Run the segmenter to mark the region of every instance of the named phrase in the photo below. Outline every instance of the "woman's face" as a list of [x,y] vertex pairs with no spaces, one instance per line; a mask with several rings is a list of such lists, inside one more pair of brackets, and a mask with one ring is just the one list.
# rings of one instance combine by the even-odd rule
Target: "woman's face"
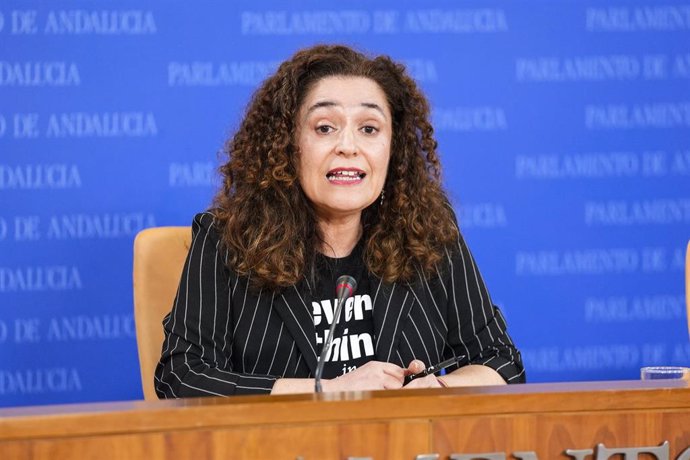
[[315,83],[306,96],[298,114],[299,180],[306,195],[313,204],[319,218],[330,219],[360,215],[361,211],[378,199],[384,185],[390,156],[392,132],[392,119],[384,92],[373,80],[361,77],[338,77],[324,78]]

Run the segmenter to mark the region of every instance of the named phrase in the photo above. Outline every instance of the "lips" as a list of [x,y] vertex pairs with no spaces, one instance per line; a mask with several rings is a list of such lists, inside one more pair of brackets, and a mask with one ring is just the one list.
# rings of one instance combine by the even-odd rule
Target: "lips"
[[347,185],[360,183],[364,178],[367,174],[365,172],[357,168],[335,168],[327,172],[326,177],[329,181],[331,183],[339,185]]

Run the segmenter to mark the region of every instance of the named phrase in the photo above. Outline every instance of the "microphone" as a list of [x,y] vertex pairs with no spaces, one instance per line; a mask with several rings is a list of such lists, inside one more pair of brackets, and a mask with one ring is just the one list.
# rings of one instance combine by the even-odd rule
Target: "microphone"
[[332,342],[335,328],[343,306],[347,299],[353,296],[356,289],[357,284],[355,279],[348,275],[342,275],[337,279],[336,286],[336,295],[337,301],[332,323],[330,326],[328,335],[325,341],[317,363],[315,374],[315,393],[322,393],[321,380],[327,354]]

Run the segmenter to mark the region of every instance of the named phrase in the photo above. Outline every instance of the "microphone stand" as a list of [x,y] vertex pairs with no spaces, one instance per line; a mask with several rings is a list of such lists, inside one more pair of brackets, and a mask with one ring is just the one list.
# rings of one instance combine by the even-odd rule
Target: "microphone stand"
[[347,275],[343,275],[337,279],[337,292],[338,300],[333,319],[328,335],[326,339],[317,363],[317,367],[315,373],[315,393],[322,393],[321,379],[328,351],[332,343],[335,327],[337,323],[343,306],[347,299],[353,295],[356,288],[356,281],[351,277]]

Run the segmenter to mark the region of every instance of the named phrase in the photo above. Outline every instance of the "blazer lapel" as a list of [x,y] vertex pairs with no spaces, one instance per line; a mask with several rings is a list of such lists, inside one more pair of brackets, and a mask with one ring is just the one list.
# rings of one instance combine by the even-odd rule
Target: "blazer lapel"
[[311,311],[311,296],[307,295],[307,289],[301,291],[295,286],[291,286],[277,296],[274,307],[282,319],[296,343],[310,370],[312,375],[315,373],[317,361],[316,344],[316,334]]
[[402,332],[402,327],[409,314],[414,298],[407,285],[398,283],[388,284],[381,281],[372,279],[371,286],[377,286],[373,303],[373,317],[376,336],[375,345],[375,353],[378,361],[390,362],[393,351],[397,349]]

